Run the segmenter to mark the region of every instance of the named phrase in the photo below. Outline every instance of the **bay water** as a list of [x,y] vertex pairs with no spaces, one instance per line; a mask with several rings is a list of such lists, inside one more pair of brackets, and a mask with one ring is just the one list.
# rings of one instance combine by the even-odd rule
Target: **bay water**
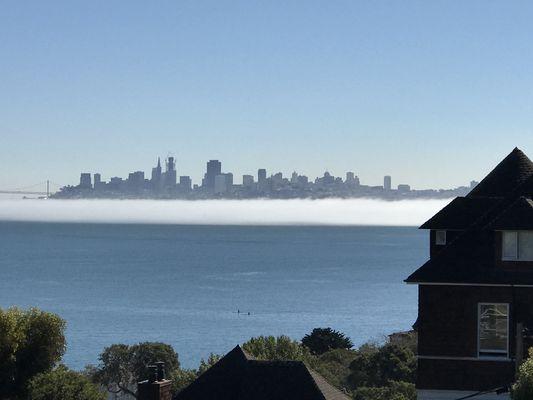
[[285,334],[297,340],[316,327],[331,327],[347,334],[357,346],[368,341],[379,341],[392,332],[409,329],[417,317],[417,287],[402,283],[404,279],[428,257],[427,233],[413,227],[257,226],[225,226],[179,225],[0,222],[0,306],[38,307],[58,314],[67,321],[68,348],[63,360],[70,368],[81,369],[87,364],[97,364],[100,351],[114,343],[136,343],[142,341],[159,341],[171,344],[177,350],[183,367],[194,367],[212,352],[222,354],[253,336]]

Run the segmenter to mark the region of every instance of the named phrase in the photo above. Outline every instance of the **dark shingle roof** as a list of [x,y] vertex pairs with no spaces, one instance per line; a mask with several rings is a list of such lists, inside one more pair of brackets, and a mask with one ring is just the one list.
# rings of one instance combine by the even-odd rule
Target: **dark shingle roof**
[[[440,252],[424,264],[405,280],[410,283],[449,283],[516,284],[533,285],[533,271],[522,269],[519,273],[511,266],[505,268],[497,267],[495,261],[496,230],[513,229],[533,229],[533,203],[531,196],[533,188],[533,168],[528,158],[520,150],[515,149],[467,196],[468,200],[459,200],[452,202],[424,225],[438,226],[438,224],[449,225],[466,212],[465,225],[472,220],[467,229]],[[476,219],[472,218],[468,210],[475,207],[476,201],[482,209]],[[497,187],[497,191],[486,185],[490,183]],[[494,199],[495,195],[505,195],[498,199]],[[510,181],[504,182],[506,176]],[[484,192],[486,197],[481,196]]]
[[420,227],[422,229],[438,229],[461,230],[467,229],[471,225],[489,210],[502,200],[501,198],[487,197],[457,197],[431,218]]
[[491,222],[488,228],[495,230],[529,230],[533,229],[533,202],[530,198],[521,197],[514,202],[514,203]]
[[254,359],[237,346],[217,363],[210,368],[182,391],[175,396],[175,400],[298,400],[349,400],[349,397],[328,383],[317,373],[309,369],[302,361],[266,361]]
[[529,177],[533,176],[533,163],[520,149],[516,148],[499,163],[473,190],[469,193],[467,197],[503,197],[508,195],[518,186],[526,181]]

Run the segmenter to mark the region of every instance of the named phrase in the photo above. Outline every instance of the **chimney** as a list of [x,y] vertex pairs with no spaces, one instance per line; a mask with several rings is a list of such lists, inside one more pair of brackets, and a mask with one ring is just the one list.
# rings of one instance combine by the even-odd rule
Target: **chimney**
[[164,364],[163,362],[156,362],[155,365],[148,366],[149,372],[149,379],[138,383],[137,398],[139,400],[172,400],[171,385],[171,381],[165,379]]

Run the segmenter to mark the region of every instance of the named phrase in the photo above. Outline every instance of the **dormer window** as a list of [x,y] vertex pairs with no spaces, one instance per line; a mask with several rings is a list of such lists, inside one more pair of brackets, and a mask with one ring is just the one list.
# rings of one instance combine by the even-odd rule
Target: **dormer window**
[[436,230],[435,243],[437,245],[446,245],[446,231],[444,230],[438,230],[437,232]]
[[502,236],[502,260],[507,261],[533,261],[533,231],[503,231]]

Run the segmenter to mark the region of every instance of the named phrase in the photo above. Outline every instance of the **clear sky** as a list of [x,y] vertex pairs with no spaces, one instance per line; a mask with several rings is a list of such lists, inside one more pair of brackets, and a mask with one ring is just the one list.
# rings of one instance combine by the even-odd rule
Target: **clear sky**
[[259,167],[288,174],[294,170],[314,177],[327,169],[336,176],[353,170],[365,184],[381,184],[383,174],[392,174],[394,184],[409,182],[416,188],[456,186],[481,177],[516,145],[533,157],[533,3],[528,1],[273,1],[200,1],[72,1],[4,1],[0,1],[0,189],[23,186],[49,179],[59,183],[77,183],[80,171],[101,172],[104,179],[134,170],[150,170],[159,155],[174,154],[178,160],[178,175],[190,175],[198,183],[208,159],[221,159],[225,172],[254,173]]

